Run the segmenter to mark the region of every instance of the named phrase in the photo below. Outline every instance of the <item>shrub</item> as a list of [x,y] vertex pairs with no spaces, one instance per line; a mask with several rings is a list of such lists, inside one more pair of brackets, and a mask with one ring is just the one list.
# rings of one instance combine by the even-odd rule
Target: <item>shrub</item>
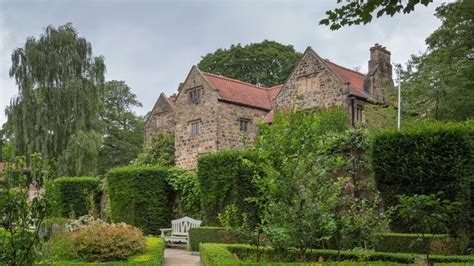
[[[288,253],[284,253],[269,247],[261,248],[262,256],[267,263],[257,264],[245,263],[248,259],[252,260],[257,248],[248,245],[236,244],[232,245],[204,243],[200,245],[200,254],[203,265],[274,265],[285,262],[292,262],[288,265],[293,265],[293,263],[298,261],[299,256],[296,250],[292,249]],[[338,254],[338,250],[311,249],[306,252],[306,261],[310,261],[317,262],[321,257],[326,261],[335,261],[384,262],[377,265],[390,265],[390,262],[412,264],[414,260],[422,255],[418,254],[404,253],[393,253],[366,251],[353,251],[343,250]],[[474,262],[474,256],[441,256],[437,255],[432,257],[433,261],[441,263],[470,263]],[[355,265],[358,263],[352,263],[348,265]]]
[[[473,203],[470,195],[473,184],[473,142],[474,130],[470,127],[454,123],[432,123],[397,131],[389,130],[376,135],[373,140],[371,153],[373,170],[375,177],[377,188],[381,191],[386,207],[395,206],[397,202],[396,195],[433,194],[443,191],[446,199],[460,201],[463,205],[463,213],[457,215],[454,220],[458,221],[457,228],[465,228],[472,223],[473,213]],[[406,231],[407,226],[401,220],[394,217],[391,225],[394,230]]]
[[109,261],[124,260],[132,255],[145,251],[145,239],[142,232],[130,226],[120,224],[118,225],[92,225],[74,232],[71,235],[73,246],[73,252],[80,258],[86,261]]
[[172,190],[166,179],[168,174],[168,170],[164,168],[140,166],[142,167],[127,166],[110,170],[107,174],[107,187],[110,203],[110,214],[113,222],[124,222],[135,226],[141,229],[147,234],[158,234],[160,228],[166,228],[170,226],[172,215],[171,201],[172,197]]
[[174,190],[174,202],[173,209],[174,217],[178,217],[189,216],[196,219],[201,219],[201,192],[199,184],[199,180],[195,174],[178,168],[170,168],[169,173],[167,177],[167,181]]
[[[70,217],[72,213],[75,218],[88,214],[90,210],[97,210],[101,207],[99,206],[100,198],[100,178],[96,177],[62,177],[52,180],[50,180],[46,186],[47,195],[56,202],[50,212],[54,215],[62,217]],[[92,196],[94,206],[90,206],[90,196]]]
[[11,253],[11,244],[9,243],[10,233],[5,230],[4,228],[0,227],[0,261],[5,261],[6,256]]
[[[381,239],[375,249],[377,251],[399,253],[423,253],[425,245],[419,235],[415,234],[389,233],[382,234]],[[459,254],[460,252],[455,239],[451,238],[446,234],[441,235],[434,235],[425,240],[430,242],[429,244],[432,254],[439,255],[452,255]]]
[[217,217],[226,207],[232,204],[236,205],[240,213],[247,213],[255,217],[256,210],[254,205],[244,199],[255,195],[256,189],[252,183],[252,179],[254,175],[258,170],[253,164],[249,164],[248,161],[254,162],[259,161],[256,153],[250,151],[230,150],[224,150],[204,155],[199,157],[197,174],[200,183],[202,199],[202,209],[204,222],[209,225],[219,225]]
[[240,240],[227,229],[223,227],[200,227],[196,228],[191,228],[189,231],[189,244],[188,248],[192,251],[199,251],[199,247],[200,243],[225,243],[229,244],[234,243],[240,243]]

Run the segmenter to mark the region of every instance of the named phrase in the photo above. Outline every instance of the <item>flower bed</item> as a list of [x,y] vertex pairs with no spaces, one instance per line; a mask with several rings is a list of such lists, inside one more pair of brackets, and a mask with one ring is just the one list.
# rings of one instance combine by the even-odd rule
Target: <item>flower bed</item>
[[[261,263],[255,263],[255,256],[256,248],[248,245],[234,244],[236,245],[218,244],[208,244],[204,243],[200,245],[200,254],[202,263],[206,266],[229,265],[285,265],[291,262],[297,261],[297,251],[291,251],[284,257],[273,249],[268,247],[262,248],[261,259]],[[343,265],[349,263],[345,265],[357,265],[359,261],[361,265],[395,265],[412,264],[416,259],[424,256],[421,254],[399,253],[376,252],[370,251],[341,251],[339,256],[337,250],[309,250],[306,254],[307,261],[313,261],[310,265],[315,265],[321,258],[325,261],[324,265]],[[474,263],[474,256],[443,256],[435,255],[430,257],[434,262],[455,265],[468,265]],[[299,265],[305,265],[305,263],[299,263]],[[344,262],[336,262],[340,260]],[[291,265],[296,265],[292,262]]]

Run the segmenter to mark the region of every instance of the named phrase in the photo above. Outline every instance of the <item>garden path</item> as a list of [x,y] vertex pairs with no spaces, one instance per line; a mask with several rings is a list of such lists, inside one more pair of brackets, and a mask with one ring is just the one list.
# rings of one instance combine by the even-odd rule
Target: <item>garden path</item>
[[164,254],[164,266],[200,266],[201,264],[199,255],[195,254],[194,256],[192,253],[182,249],[170,248],[166,248]]

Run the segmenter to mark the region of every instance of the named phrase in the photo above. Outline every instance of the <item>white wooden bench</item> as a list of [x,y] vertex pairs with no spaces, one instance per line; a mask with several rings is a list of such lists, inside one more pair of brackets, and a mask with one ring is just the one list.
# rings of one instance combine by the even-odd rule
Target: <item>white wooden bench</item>
[[200,227],[202,221],[191,218],[186,216],[182,218],[172,221],[172,228],[160,229],[161,235],[165,240],[167,242],[181,242],[188,243],[188,235],[189,229],[193,228]]

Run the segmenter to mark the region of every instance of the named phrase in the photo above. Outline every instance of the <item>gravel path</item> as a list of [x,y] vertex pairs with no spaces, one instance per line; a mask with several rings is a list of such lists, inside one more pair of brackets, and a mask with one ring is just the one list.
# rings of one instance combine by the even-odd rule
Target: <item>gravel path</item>
[[192,254],[192,253],[182,249],[168,248],[166,248],[164,254],[164,266],[199,266],[201,265],[200,260],[200,258],[198,254]]

